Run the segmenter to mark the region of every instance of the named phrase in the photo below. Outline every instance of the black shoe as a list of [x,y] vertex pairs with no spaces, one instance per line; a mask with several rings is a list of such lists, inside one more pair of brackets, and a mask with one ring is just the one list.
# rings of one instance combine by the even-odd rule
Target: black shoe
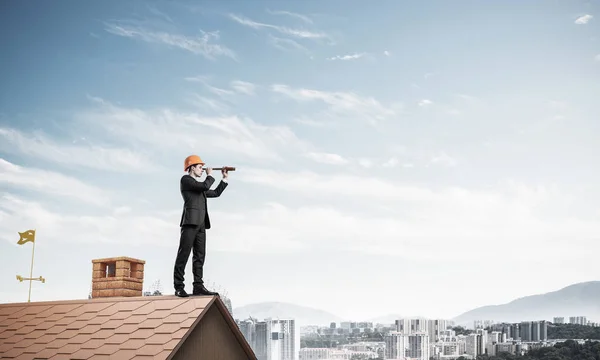
[[175,291],[175,295],[179,297],[189,297],[189,294],[183,289],[178,289]]
[[192,296],[193,295],[197,296],[199,295],[212,296],[216,296],[220,295],[216,292],[209,291],[204,285],[200,285],[202,286],[196,287],[194,288]]

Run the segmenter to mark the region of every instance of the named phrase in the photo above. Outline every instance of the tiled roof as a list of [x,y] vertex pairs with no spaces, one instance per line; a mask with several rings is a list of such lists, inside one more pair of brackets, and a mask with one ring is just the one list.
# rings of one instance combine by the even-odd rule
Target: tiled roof
[[101,298],[84,300],[5,304],[0,304],[0,359],[7,359],[157,359],[166,359],[198,322],[205,311],[217,298],[196,296],[185,298],[180,298],[173,296],[152,296],[146,297]]

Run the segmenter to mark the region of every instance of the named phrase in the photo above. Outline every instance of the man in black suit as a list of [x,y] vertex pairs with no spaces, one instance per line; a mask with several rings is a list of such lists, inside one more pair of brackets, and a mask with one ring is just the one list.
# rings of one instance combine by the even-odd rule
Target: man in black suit
[[174,267],[174,279],[175,295],[181,297],[190,296],[184,289],[184,272],[190,253],[193,249],[192,259],[193,263],[193,295],[218,295],[218,293],[209,291],[203,284],[203,267],[205,259],[206,243],[206,230],[211,228],[207,205],[207,198],[218,198],[227,186],[228,173],[226,167],[222,169],[222,179],[214,190],[210,189],[215,180],[212,175],[212,168],[206,168],[207,177],[203,182],[199,180],[202,174],[204,163],[198,155],[192,155],[185,158],[184,169],[189,173],[181,177],[180,184],[180,189],[184,202],[180,225],[181,230],[179,247]]

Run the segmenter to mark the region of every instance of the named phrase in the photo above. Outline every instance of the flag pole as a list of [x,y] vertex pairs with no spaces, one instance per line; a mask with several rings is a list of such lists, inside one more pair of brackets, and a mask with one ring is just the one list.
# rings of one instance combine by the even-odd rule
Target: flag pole
[[[33,271],[34,259],[35,245],[36,241],[33,241],[32,254],[31,265],[30,270],[29,289],[28,302],[30,302],[31,293],[32,283],[32,275]],[[34,232],[35,234],[35,230],[34,228]]]

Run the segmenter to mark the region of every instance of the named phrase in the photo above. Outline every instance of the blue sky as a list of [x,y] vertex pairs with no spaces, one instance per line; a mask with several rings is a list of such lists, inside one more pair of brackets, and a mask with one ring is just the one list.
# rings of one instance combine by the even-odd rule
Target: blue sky
[[[35,276],[44,275],[48,283],[34,285],[33,300],[82,298],[89,292],[92,258],[127,255],[147,260],[146,286],[159,279],[165,291],[172,293],[172,267],[177,248],[181,201],[178,185],[184,157],[195,152],[212,165],[238,166],[223,196],[209,203],[214,227],[208,234],[207,278],[227,290],[234,306],[263,301],[284,301],[320,308],[355,321],[388,313],[450,318],[477,306],[499,303],[598,277],[595,250],[600,229],[597,161],[600,101],[600,3],[591,1],[423,2],[378,1],[376,5],[353,1],[253,1],[215,2],[4,2],[0,17],[2,87],[0,93],[0,239],[2,270],[0,302],[26,300],[28,286],[15,281],[15,274],[29,275],[30,246],[16,246],[17,232],[37,228]],[[522,277],[507,288],[497,282]],[[186,279],[191,284],[191,266]]]

